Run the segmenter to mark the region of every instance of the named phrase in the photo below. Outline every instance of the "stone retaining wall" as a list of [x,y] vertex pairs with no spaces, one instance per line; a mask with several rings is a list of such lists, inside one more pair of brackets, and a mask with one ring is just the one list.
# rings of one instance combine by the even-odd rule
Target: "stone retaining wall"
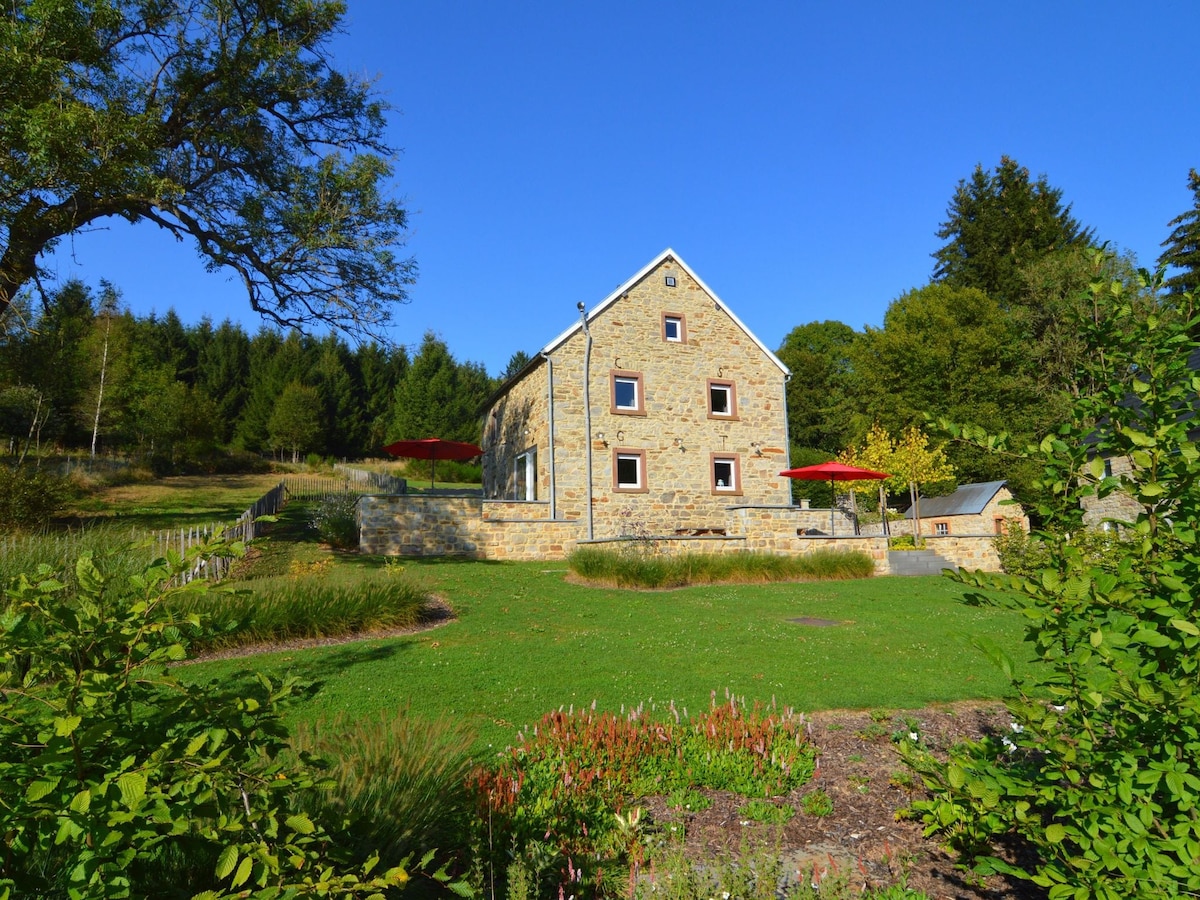
[[[613,537],[584,542],[585,524],[577,519],[550,520],[547,503],[484,501],[477,497],[393,495],[363,497],[359,504],[360,548],[362,553],[395,556],[458,556],[502,560],[562,560],[577,544],[611,545],[622,541]],[[779,554],[797,554],[823,550],[853,550],[867,553],[874,561],[876,575],[890,574],[886,538],[875,536],[797,534],[797,530],[829,529],[829,511],[777,506],[734,507],[727,511],[726,535],[650,535],[661,552],[757,552]],[[999,571],[999,560],[991,535],[926,537],[926,546],[958,567]],[[850,520],[843,516],[837,527],[851,528]]]

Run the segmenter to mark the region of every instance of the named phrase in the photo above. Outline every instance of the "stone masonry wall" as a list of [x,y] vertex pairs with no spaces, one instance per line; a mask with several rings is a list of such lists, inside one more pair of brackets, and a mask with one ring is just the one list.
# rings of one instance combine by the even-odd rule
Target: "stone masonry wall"
[[547,413],[548,368],[544,362],[536,366],[510,388],[492,407],[485,416],[481,441],[484,497],[491,500],[525,500],[525,496],[517,497],[515,467],[517,456],[533,448],[537,453],[536,501],[549,501],[550,495],[549,423]]
[[[585,524],[579,520],[548,520],[546,503],[494,503],[474,497],[391,495],[363,497],[359,504],[360,552],[393,556],[421,556],[456,555],[495,560],[555,560],[564,558],[577,544],[584,543]],[[823,519],[829,512],[791,507],[739,507],[728,510],[725,535],[681,536],[650,532],[657,548],[664,552],[750,552],[797,554],[823,549],[863,551],[872,557],[877,575],[889,574],[886,539],[880,537],[796,535],[814,518]],[[957,566],[998,572],[999,562],[991,536],[962,536],[928,537],[926,545]],[[602,545],[617,543],[618,538],[602,538],[591,543]]]
[[[1103,528],[1106,521],[1135,521],[1142,510],[1141,506],[1124,491],[1118,490],[1101,499],[1091,496],[1082,501],[1083,511],[1083,524],[1091,528]],[[1112,474],[1116,476],[1127,475],[1133,470],[1129,457],[1113,457],[1108,461]]]
[[[657,533],[724,527],[725,510],[731,503],[786,504],[790,501],[789,482],[777,474],[787,463],[783,373],[740,326],[674,260],[666,260],[588,323],[593,341],[590,365],[590,434],[586,434],[582,386],[586,337],[580,329],[554,351],[556,457],[559,516],[584,519],[587,489],[586,454],[591,445],[594,537],[614,536],[628,530],[631,522]],[[636,413],[617,411],[611,399],[613,372],[632,373],[640,379],[643,409]],[[644,454],[644,488],[622,492],[615,487],[614,460],[618,452]],[[713,382],[732,385],[736,416],[709,416],[709,384]],[[740,476],[734,490],[718,491],[713,484],[713,455],[736,460]],[[680,317],[684,340],[675,343],[663,339],[663,314]],[[675,277],[676,287],[666,287],[666,276]]]

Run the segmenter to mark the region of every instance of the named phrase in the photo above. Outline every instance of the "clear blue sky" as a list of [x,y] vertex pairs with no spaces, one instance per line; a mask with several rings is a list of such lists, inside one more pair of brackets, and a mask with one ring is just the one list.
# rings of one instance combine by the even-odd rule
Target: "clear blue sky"
[[[830,317],[854,326],[879,325],[890,300],[929,281],[937,231],[957,182],[1007,154],[1060,189],[1080,222],[1152,267],[1171,218],[1191,207],[1186,172],[1200,165],[1200,118],[1196,45],[1200,8],[1193,0],[1063,2],[745,2],[407,2],[350,0],[345,36],[333,47],[338,68],[373,75],[392,106],[390,141],[402,149],[394,189],[412,212],[408,250],[421,268],[408,305],[397,309],[393,340],[415,346],[427,329],[442,337],[459,360],[480,362],[497,375],[515,350],[535,351],[574,321],[579,300],[591,307],[663,249],[672,246],[762,340],[774,349],[793,326]],[[132,227],[117,222],[109,230],[75,237],[47,263],[61,275],[114,281],[137,314],[174,307],[185,322],[233,317],[253,332],[259,325],[236,281],[206,272],[193,250],[147,223]]]

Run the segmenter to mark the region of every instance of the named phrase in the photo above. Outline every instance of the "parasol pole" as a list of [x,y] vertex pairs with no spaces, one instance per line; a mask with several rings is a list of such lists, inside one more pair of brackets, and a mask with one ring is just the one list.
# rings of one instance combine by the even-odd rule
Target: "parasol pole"
[[833,536],[835,532],[834,515],[834,510],[836,503],[836,495],[834,489],[835,480],[831,475],[831,530],[830,535]]

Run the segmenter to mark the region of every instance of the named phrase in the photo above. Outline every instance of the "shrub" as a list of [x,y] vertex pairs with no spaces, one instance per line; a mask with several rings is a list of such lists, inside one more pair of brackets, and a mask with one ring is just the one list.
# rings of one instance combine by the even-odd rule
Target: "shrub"
[[747,552],[722,554],[682,553],[675,555],[642,553],[596,547],[579,547],[568,556],[568,565],[572,572],[586,581],[620,587],[673,588],[697,584],[730,583],[767,583],[785,581],[831,580],[868,577],[873,574],[874,565],[870,557],[860,552],[819,550],[800,555],[779,555]]
[[14,468],[0,463],[0,532],[31,530],[45,527],[75,493],[73,486],[69,480],[41,469],[24,466]]
[[182,684],[168,667],[186,658],[186,632],[195,625],[172,615],[173,600],[205,591],[203,580],[176,589],[171,582],[200,558],[231,550],[212,544],[184,557],[157,561],[126,582],[111,580],[102,559],[83,554],[74,566],[76,591],[70,596],[48,567],[21,576],[8,592],[0,616],[0,782],[4,787],[0,826],[5,842],[0,897],[112,898],[134,896],[220,896],[367,895],[402,886],[408,877],[402,866],[371,876],[370,865],[354,865],[324,826],[300,809],[299,795],[315,786],[317,774],[306,758],[289,753],[289,734],[280,717],[284,704],[312,695],[303,685],[249,672],[235,683]]
[[[944,762],[908,747],[906,756],[934,795],[914,804],[929,833],[942,834],[978,871],[1006,873],[1047,888],[1049,897],[1117,898],[1195,896],[1200,889],[1199,781],[1194,762],[1200,755],[1200,593],[1200,453],[1188,433],[1200,408],[1200,380],[1187,364],[1200,348],[1193,296],[1161,298],[1153,284],[1132,291],[1127,285],[1095,283],[1079,328],[1089,350],[1083,379],[1093,390],[1075,401],[1069,419],[1029,453],[1042,464],[1040,516],[1048,528],[1039,534],[1047,559],[1031,576],[959,574],[964,584],[991,590],[968,594],[969,602],[1013,606],[1027,621],[1025,639],[1036,657],[1027,679],[1014,676],[1011,662],[996,649],[987,650],[1013,681],[1012,732],[962,745]],[[1123,490],[1141,508],[1117,557],[1067,537],[1080,531],[1080,498]],[[993,852],[995,843],[1016,839],[1031,852],[1016,863]],[[1105,455],[1126,456],[1133,465],[1129,475],[1104,476]],[[970,429],[965,435],[992,446],[998,442]]]
[[310,525],[323,541],[338,549],[358,549],[359,535],[357,513],[358,495],[348,492],[328,495],[320,499],[312,508],[310,515]]

